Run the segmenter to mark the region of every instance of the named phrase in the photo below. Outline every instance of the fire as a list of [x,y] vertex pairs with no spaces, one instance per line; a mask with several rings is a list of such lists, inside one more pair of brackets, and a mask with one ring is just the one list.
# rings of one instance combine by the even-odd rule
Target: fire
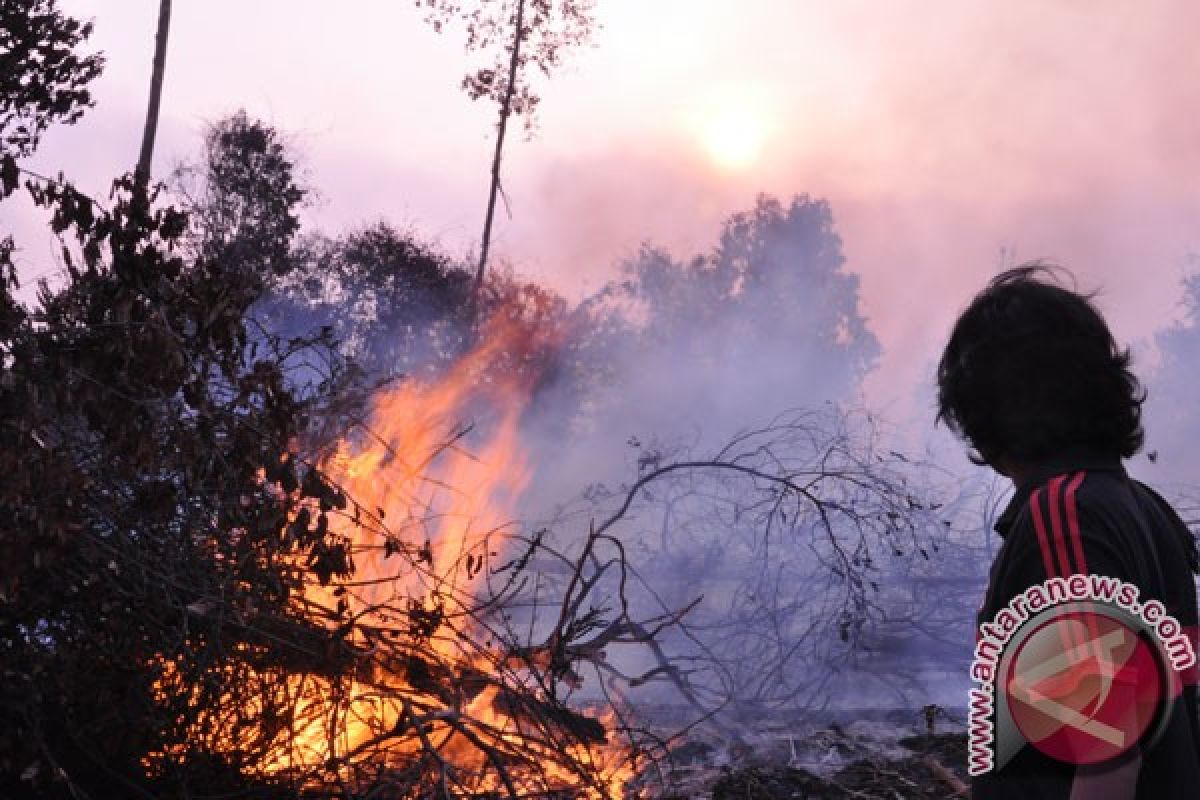
[[[353,611],[370,608],[402,609],[404,602],[420,604],[432,589],[450,585],[462,592],[470,589],[453,585],[465,577],[460,565],[486,555],[487,539],[510,522],[513,505],[528,482],[528,469],[518,443],[517,428],[530,391],[525,382],[488,374],[496,359],[518,345],[519,327],[496,318],[481,343],[435,384],[404,383],[378,397],[369,426],[373,437],[357,448],[343,441],[336,457],[322,467],[355,503],[377,517],[389,534],[424,549],[425,570],[411,569],[409,564],[389,563],[391,548],[380,546],[378,528],[359,524],[345,530],[356,556],[356,581],[363,585],[353,593]],[[325,729],[298,730],[294,746],[282,762],[321,763],[350,752],[381,730],[388,730],[405,711],[403,698],[379,698],[367,686],[355,685],[343,727],[332,741]],[[479,401],[496,415],[490,439],[474,454],[453,443],[453,428],[478,409]],[[335,587],[310,586],[303,601],[325,611],[336,609],[340,600]],[[473,656],[459,652],[459,643],[434,636],[429,642],[442,657],[456,661]],[[473,700],[466,713],[477,714],[490,697],[485,691]],[[442,596],[466,601],[458,592],[441,592]],[[480,387],[479,379],[486,375],[495,382]],[[391,686],[404,694],[407,686]]]
[[[343,632],[338,644],[361,662],[352,679],[340,681],[314,674],[287,674],[283,681],[297,701],[291,725],[258,768],[263,776],[322,774],[322,783],[353,786],[362,774],[433,774],[460,787],[458,792],[535,794],[587,782],[586,796],[619,798],[632,774],[624,748],[614,742],[598,743],[532,727],[507,689],[523,678],[498,643],[500,633],[475,614],[491,566],[512,556],[512,527],[517,503],[531,476],[520,438],[520,419],[530,400],[536,370],[515,368],[547,346],[528,326],[501,312],[486,327],[478,345],[435,382],[404,381],[377,396],[366,435],[343,441],[321,469],[349,500],[348,509],[330,518],[329,528],[349,545],[355,568],[350,580],[308,584],[295,603],[304,614]],[[536,755],[538,776],[504,768],[512,754]],[[479,420],[480,444],[456,427],[466,420]],[[162,687],[186,691],[167,664]],[[585,776],[571,770],[562,754],[589,768]],[[397,630],[421,632],[397,642],[386,635]],[[599,720],[607,731],[615,721],[610,713]]]

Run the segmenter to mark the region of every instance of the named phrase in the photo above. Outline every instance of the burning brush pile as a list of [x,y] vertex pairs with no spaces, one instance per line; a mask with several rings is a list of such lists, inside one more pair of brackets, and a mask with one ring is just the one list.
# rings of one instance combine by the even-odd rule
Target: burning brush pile
[[[294,544],[296,573],[312,575],[288,601],[295,624],[278,623],[255,643],[238,643],[239,656],[217,680],[198,680],[170,661],[161,662],[157,692],[163,707],[201,705],[210,710],[181,731],[190,748],[166,749],[145,758],[147,772],[164,780],[197,742],[284,797],[623,797],[629,782],[662,747],[637,729],[602,681],[587,702],[572,701],[588,665],[603,667],[607,645],[649,643],[675,616],[633,621],[619,589],[626,566],[619,541],[592,531],[571,556],[514,527],[513,512],[530,474],[518,438],[519,421],[529,399],[531,369],[512,369],[512,359],[534,358],[540,345],[523,326],[497,314],[476,347],[436,383],[406,382],[377,394],[368,422],[314,469],[303,470],[289,453],[262,475],[262,488],[290,508],[286,535]],[[256,649],[276,648],[283,641],[293,653],[289,663],[256,667]],[[214,610],[200,601],[187,610],[200,624]]]

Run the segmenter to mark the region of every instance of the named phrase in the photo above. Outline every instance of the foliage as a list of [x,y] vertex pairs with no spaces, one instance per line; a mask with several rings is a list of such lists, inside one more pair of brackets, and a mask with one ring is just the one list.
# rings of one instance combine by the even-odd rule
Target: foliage
[[804,374],[819,375],[830,397],[840,396],[866,374],[880,350],[857,306],[859,277],[842,269],[845,262],[827,201],[803,196],[794,197],[787,206],[772,196],[760,195],[753,209],[732,215],[723,225],[715,250],[681,265],[661,250],[647,249],[625,266],[626,280],[607,289],[605,293],[632,300],[646,317],[642,335],[646,342],[675,349],[697,359],[735,364],[744,359],[749,364],[772,342],[804,342],[803,355],[788,344],[797,361],[778,366],[803,382]]
[[74,50],[92,34],[92,24],[81,22],[65,15],[58,9],[56,0],[1,0],[0,5],[0,157],[26,157],[36,149],[44,132],[52,125],[75,123],[93,102],[88,84],[100,74],[105,61],[99,54],[79,55]]
[[[282,336],[257,324],[254,314],[267,286],[279,287],[300,260],[292,249],[302,191],[292,180],[292,163],[272,129],[239,115],[216,126],[208,139],[208,167],[186,211],[171,207],[130,174],[115,181],[107,209],[65,183],[27,175],[23,186],[62,242],[63,286],[42,285],[35,305],[16,301],[16,271],[6,259],[0,305],[0,658],[6,674],[0,690],[0,793],[10,797],[211,796],[346,796],[346,786],[413,796],[444,794],[448,785],[473,791],[490,781],[507,793],[575,784],[603,791],[587,748],[606,736],[598,723],[567,708],[552,690],[572,656],[563,654],[613,610],[589,597],[590,583],[567,592],[573,610],[550,627],[552,660],[528,660],[532,644],[504,626],[506,591],[522,587],[530,555],[487,568],[499,585],[476,606],[456,581],[434,581],[423,598],[407,592],[377,603],[385,584],[399,576],[430,576],[429,544],[405,542],[311,464],[332,435],[366,414],[357,374],[338,353],[329,328],[308,336]],[[404,715],[379,718],[373,737],[336,758],[292,761],[308,731],[333,731],[381,697]],[[505,310],[532,337],[555,297],[514,281],[494,280],[480,307]],[[545,351],[520,345],[497,359],[496,374],[533,373]],[[463,708],[486,689],[520,726],[515,733]],[[489,563],[486,542],[445,569],[474,575]],[[483,758],[479,768],[450,767],[455,733]],[[400,559],[386,576],[357,576],[356,563],[362,556]],[[7,159],[3,197],[21,188],[19,166]],[[431,730],[440,724],[452,735],[432,744]],[[458,651],[429,649],[435,638],[453,643]],[[453,616],[442,611],[452,598],[462,606]],[[431,462],[438,452],[409,454]],[[494,613],[497,626],[477,628]],[[356,543],[346,531],[365,531]]]
[[513,87],[509,111],[519,117],[524,117],[527,129],[532,126],[535,111],[540,99],[529,81],[530,67],[536,68],[545,77],[561,65],[565,51],[587,42],[595,28],[594,11],[595,0],[479,0],[472,2],[457,0],[414,0],[416,6],[424,11],[428,23],[440,33],[447,24],[460,23],[465,27],[467,52],[494,52],[492,63],[474,70],[463,78],[462,87],[474,101],[485,97],[501,106],[507,95],[518,3],[524,3],[521,43],[516,66],[517,81]]
[[560,406],[580,410],[568,427],[662,439],[700,434],[713,446],[742,428],[748,419],[767,417],[789,407],[842,403],[854,405],[861,381],[881,351],[859,308],[858,276],[847,271],[828,202],[803,195],[786,204],[763,194],[752,209],[731,215],[723,225],[715,248],[683,261],[661,248],[647,246],[622,265],[623,275],[587,298],[571,312],[560,361],[557,391]]
[[[341,364],[333,359],[318,389],[302,399],[287,387],[298,352],[329,351],[328,341],[290,341],[250,335],[245,314],[262,290],[262,270],[275,270],[293,229],[274,228],[265,240],[250,229],[263,219],[237,216],[246,225],[186,258],[189,220],[128,175],[115,181],[108,209],[61,181],[26,175],[23,186],[61,240],[65,285],[55,291],[42,284],[36,305],[18,303],[12,238],[5,239],[0,322],[0,554],[0,646],[6,676],[0,689],[0,778],[5,796],[124,796],[153,793],[154,782],[199,780],[213,790],[237,781],[240,765],[257,757],[254,744],[237,753],[219,752],[191,731],[210,709],[191,692],[165,692],[167,666],[195,686],[208,686],[304,655],[299,641],[324,638],[323,627],[298,615],[288,598],[308,579],[328,580],[352,568],[340,544],[313,521],[297,526],[293,512],[303,502],[345,503],[318,475],[296,463],[314,415],[324,413],[331,398],[353,406]],[[32,154],[40,135],[54,122],[75,122],[90,99],[85,83],[99,72],[100,57],[77,58],[70,51],[91,29],[57,13],[52,4],[5,3],[6,31],[22,45],[5,57],[26,59],[4,73],[3,104],[14,127],[5,138],[2,198],[23,185],[15,157]],[[289,216],[299,195],[276,183],[273,209]],[[254,179],[252,163],[232,180]]]
[[152,754],[170,754],[175,772],[187,765],[216,786],[257,755],[254,748],[220,756],[188,733],[207,709],[188,695],[159,695],[165,663],[194,682],[222,681],[288,655],[271,646],[286,631],[291,642],[321,636],[313,623],[298,616],[289,600],[309,574],[326,580],[351,568],[333,535],[292,521],[296,507],[312,496],[331,503],[331,489],[295,463],[312,414],[340,383],[336,369],[325,378],[323,395],[302,400],[286,386],[291,357],[303,344],[250,340],[244,315],[256,294],[257,274],[222,261],[181,258],[179,244],[187,229],[185,214],[160,206],[128,176],[116,182],[111,209],[100,209],[66,184],[26,183],[35,202],[51,211],[53,228],[75,240],[62,248],[69,281],[57,292],[43,285],[36,308],[21,310],[6,292],[5,305],[16,309],[0,334],[5,361],[0,387],[3,416],[2,548],[0,626],[7,675],[1,700],[6,720],[0,759],[29,778],[26,788],[70,790],[111,795],[137,791]]
[[471,275],[437,251],[382,221],[374,225],[334,238],[309,236],[298,254],[296,270],[275,282],[256,310],[269,330],[299,332],[327,325],[333,330],[345,355],[353,359],[372,375],[385,378],[404,374],[429,376],[443,370],[468,347],[475,314],[471,306]]
[[175,174],[174,187],[183,195],[192,225],[189,240],[194,257],[243,269],[252,260],[264,286],[292,269],[292,241],[299,228],[298,210],[309,192],[298,183],[295,164],[278,132],[240,110],[210,126],[205,136],[204,158],[198,166],[182,166]]
[[489,274],[477,291],[469,269],[410,232],[400,231],[383,221],[334,238],[313,236],[294,255],[294,270],[276,281],[253,311],[265,328],[281,335],[296,335],[329,327],[338,341],[342,353],[378,382],[403,377],[435,379],[478,342],[489,319],[500,313],[554,346],[534,348],[537,355],[523,352],[519,365],[501,358],[492,367],[507,374],[535,374],[542,384],[557,379],[562,344],[570,323],[566,300],[554,291],[497,270]]

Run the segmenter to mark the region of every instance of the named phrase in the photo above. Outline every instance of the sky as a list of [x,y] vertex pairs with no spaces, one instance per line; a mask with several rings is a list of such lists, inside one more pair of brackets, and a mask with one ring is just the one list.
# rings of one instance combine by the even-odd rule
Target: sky
[[[494,251],[517,271],[577,297],[602,285],[643,241],[658,242],[682,257],[711,248],[725,216],[753,206],[756,193],[809,194],[829,199],[851,271],[860,274],[862,308],[885,353],[864,387],[870,403],[925,421],[931,369],[955,315],[1001,264],[1043,257],[1071,267],[1083,288],[1102,288],[1099,302],[1119,340],[1133,343],[1142,364],[1153,364],[1152,334],[1182,315],[1178,295],[1200,215],[1200,49],[1194,45],[1200,6],[1187,0],[937,0],[920,4],[891,0],[597,0],[598,30],[590,46],[570,54],[565,68],[537,86],[543,99],[533,137],[510,137],[503,174],[512,216],[498,215]],[[307,224],[332,233],[383,218],[461,254],[473,247],[483,223],[495,108],[470,101],[457,85],[473,61],[457,28],[436,34],[407,0],[333,4],[311,0],[177,0],[174,5],[155,174],[197,154],[205,124],[241,107],[285,131],[320,199],[305,212]],[[27,167],[52,173],[61,170],[98,197],[136,158],[145,105],[158,3],[148,0],[61,0],[68,12],[96,21],[93,46],[107,53],[108,68],[94,88],[98,106],[73,128],[54,131]],[[0,222],[20,234],[27,286],[52,245],[27,208],[9,203]]]

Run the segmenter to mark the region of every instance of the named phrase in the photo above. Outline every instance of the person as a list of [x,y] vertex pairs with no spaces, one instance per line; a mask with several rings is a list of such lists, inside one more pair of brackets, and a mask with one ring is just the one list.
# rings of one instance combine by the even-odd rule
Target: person
[[[1051,265],[1031,262],[996,275],[957,318],[937,368],[937,425],[942,421],[969,446],[968,457],[976,465],[989,466],[1012,481],[1015,492],[993,527],[1003,540],[995,556],[977,623],[983,625],[1028,589],[1053,578],[1078,574],[1110,576],[1135,585],[1143,601],[1159,600],[1195,644],[1197,609],[1194,575],[1198,569],[1195,539],[1177,513],[1152,487],[1130,476],[1121,460],[1134,456],[1145,445],[1140,413],[1147,394],[1131,370],[1131,351],[1119,347],[1093,300],[1096,293],[1084,294],[1062,284],[1070,272]],[[1135,680],[1162,682],[1157,724],[1120,755],[1093,761],[1054,751],[1035,736],[1022,736],[1020,750],[972,779],[972,797],[978,800],[997,798],[1088,800],[1200,798],[1200,735],[1194,667],[1170,683],[1165,670],[1140,672]],[[1089,734],[1053,718],[1039,727],[1042,735],[1066,729],[1061,741],[1086,741]],[[1097,690],[1079,720],[1100,713],[1100,704],[1114,698]],[[1011,675],[998,674],[995,692],[1009,691]]]

